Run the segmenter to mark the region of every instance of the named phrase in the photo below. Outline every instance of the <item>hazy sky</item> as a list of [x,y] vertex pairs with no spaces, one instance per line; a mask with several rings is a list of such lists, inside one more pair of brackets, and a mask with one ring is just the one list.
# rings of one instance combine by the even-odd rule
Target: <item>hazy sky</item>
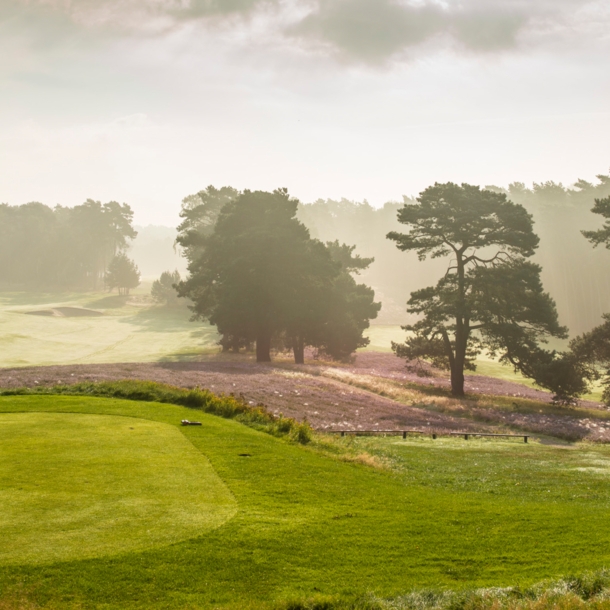
[[304,202],[321,197],[364,199],[375,205],[416,193],[435,181],[463,181],[480,184],[557,180],[568,184],[581,177],[589,180],[610,168],[610,1],[566,0],[404,0],[0,0],[0,202],[16,204],[33,200],[74,205],[90,198],[131,203],[138,223],[176,224],[181,198],[210,184],[269,190],[283,185]]

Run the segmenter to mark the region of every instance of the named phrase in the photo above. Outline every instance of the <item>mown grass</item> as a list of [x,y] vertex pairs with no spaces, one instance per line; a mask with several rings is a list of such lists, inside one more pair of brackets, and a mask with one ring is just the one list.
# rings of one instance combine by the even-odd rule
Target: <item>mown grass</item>
[[59,385],[48,387],[0,390],[0,396],[37,395],[77,395],[102,397],[173,404],[198,410],[225,418],[234,419],[255,428],[277,436],[289,435],[291,439],[303,444],[310,442],[312,430],[306,421],[300,422],[292,418],[285,418],[282,414],[276,415],[270,412],[263,404],[251,405],[240,396],[228,395],[217,395],[206,389],[198,388],[187,389],[162,383],[138,380],[122,380],[103,382],[84,382],[68,385]]
[[42,413],[7,413],[0,418],[0,442],[2,457],[0,464],[0,563],[45,563],[91,557],[152,547],[187,539],[218,526],[233,516],[236,506],[234,498],[202,454],[173,426],[148,420],[102,415]]
[[[26,602],[49,608],[321,608],[376,607],[406,607],[399,598],[414,589],[453,590],[459,593],[477,587],[528,586],[544,578],[605,567],[610,559],[610,480],[606,474],[607,449],[587,446],[570,450],[496,441],[490,454],[490,442],[476,441],[465,450],[463,440],[448,440],[434,446],[410,441],[402,445],[394,439],[314,440],[314,446],[288,442],[234,421],[196,412],[204,426],[176,428],[205,456],[234,496],[238,509],[234,517],[219,527],[183,542],[147,550],[84,560],[1,566],[0,591],[22,591]],[[136,418],[177,426],[181,419],[193,419],[194,410],[175,405],[84,396],[28,395],[0,397],[0,413],[78,413]],[[544,481],[556,469],[563,474],[552,477],[552,495],[514,483],[527,479]],[[345,455],[364,453],[381,459],[385,469],[345,461]],[[604,462],[583,471],[573,460],[577,453],[590,467],[594,458]],[[492,462],[506,463],[506,467],[490,471]],[[346,443],[379,443],[350,448]],[[579,493],[588,486],[594,490],[589,496]],[[22,510],[27,517],[29,506],[25,502]]]
[[[218,335],[215,327],[189,322],[190,314],[186,307],[170,308],[155,306],[147,296],[151,286],[141,286],[129,298],[107,293],[0,293],[0,367],[72,364],[88,363],[145,362],[164,360],[191,360],[207,353],[218,351]],[[102,311],[105,315],[97,317],[56,317],[25,315],[28,311],[46,309],[61,306],[83,307]]]

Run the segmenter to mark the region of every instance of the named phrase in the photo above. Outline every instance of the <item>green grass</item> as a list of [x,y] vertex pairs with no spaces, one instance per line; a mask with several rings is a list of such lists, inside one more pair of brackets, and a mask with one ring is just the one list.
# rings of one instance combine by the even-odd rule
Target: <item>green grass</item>
[[[218,336],[215,327],[189,321],[190,312],[185,308],[170,308],[155,306],[146,298],[150,287],[143,286],[128,298],[106,293],[64,293],[58,294],[0,293],[0,367],[115,362],[142,362],[193,359],[202,354],[218,351]],[[60,306],[72,306],[89,308],[104,312],[101,317],[54,317],[26,315],[28,311],[52,308]]]
[[217,527],[232,516],[236,509],[235,500],[202,454],[196,450],[174,426],[148,420],[99,415],[42,413],[5,414],[0,419],[0,444],[3,450],[0,465],[0,563],[35,563],[77,559],[159,546],[190,538]]
[[[569,448],[499,441],[450,439],[444,440],[351,439],[319,440],[305,448],[234,422],[173,405],[102,398],[40,395],[0,397],[0,422],[15,421],[15,413],[48,414],[48,429],[75,425],[82,417],[117,416],[141,426],[155,421],[163,431],[169,426],[206,457],[237,503],[237,513],[221,526],[167,546],[93,558],[39,564],[5,565],[0,568],[0,591],[18,586],[35,602],[43,607],[134,608],[251,608],[318,596],[336,596],[347,599],[369,592],[386,597],[425,587],[463,589],[468,587],[526,585],[548,577],[602,567],[610,563],[610,451],[605,447],[573,446]],[[33,503],[23,499],[20,529],[32,525],[60,537],[52,521],[42,520]],[[2,445],[1,460],[13,460],[20,445]],[[203,427],[178,427],[179,421],[196,415]],[[369,454],[388,466],[385,470],[368,467],[357,461],[374,463]],[[86,471],[106,467],[92,462],[80,464]],[[12,468],[12,485],[21,480],[20,469]],[[83,494],[82,485],[71,488],[75,497]],[[173,464],[180,469],[183,460],[176,457]]]

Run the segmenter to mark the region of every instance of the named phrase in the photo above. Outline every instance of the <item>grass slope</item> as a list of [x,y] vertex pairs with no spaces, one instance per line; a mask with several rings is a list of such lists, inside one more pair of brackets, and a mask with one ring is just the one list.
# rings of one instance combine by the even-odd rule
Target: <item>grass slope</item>
[[[589,455],[584,468],[569,460],[582,450],[518,444],[494,444],[494,460],[505,460],[506,469],[494,472],[477,464],[488,452],[489,442],[478,441],[463,452],[464,440],[454,440],[431,446],[411,442],[376,447],[394,471],[384,471],[328,457],[319,451],[285,442],[234,422],[199,413],[203,427],[179,429],[208,459],[239,505],[236,515],[222,526],[190,540],[141,552],[43,565],[4,566],[0,570],[0,589],[19,584],[39,605],[69,607],[138,608],[244,608],[318,595],[398,594],[414,587],[445,587],[492,586],[530,583],[553,575],[602,567],[610,561],[610,481],[607,476],[608,454],[605,448],[585,448],[582,455]],[[55,396],[19,396],[0,398],[0,412],[50,412],[119,415],[175,425],[183,418],[193,418],[193,411],[177,406],[94,398]],[[546,477],[555,462],[562,475],[552,478],[552,492],[524,493],[517,483]],[[360,449],[337,443],[323,446],[324,451],[352,451],[356,458]]]
[[[70,293],[54,294],[0,293],[0,367],[111,362],[148,362],[162,360],[178,360],[195,358],[202,353],[218,350],[218,336],[215,327],[189,321],[190,312],[185,308],[167,308],[152,305],[146,294],[145,286],[129,298],[105,293]],[[29,311],[53,308],[62,306],[81,307],[103,312],[103,317],[56,317],[25,315]]]
[[141,419],[99,415],[40,413],[11,413],[0,416],[0,506],[0,563],[37,563],[98,556],[168,544],[193,537],[220,525],[236,512],[235,500],[208,462],[174,426]]
[[[465,371],[465,375],[479,375],[502,379],[539,389],[533,381],[514,371],[512,367],[501,363],[483,353],[478,356],[476,363],[477,367],[475,371]],[[364,350],[388,353],[392,351],[391,346],[392,342],[402,343],[405,339],[405,332],[400,326],[384,325],[374,325],[365,331],[365,336],[369,338],[370,342]],[[586,400],[601,401],[602,391],[602,384],[595,384],[592,392],[582,397]],[[567,349],[567,341],[563,340],[551,339],[548,347],[559,351]]]

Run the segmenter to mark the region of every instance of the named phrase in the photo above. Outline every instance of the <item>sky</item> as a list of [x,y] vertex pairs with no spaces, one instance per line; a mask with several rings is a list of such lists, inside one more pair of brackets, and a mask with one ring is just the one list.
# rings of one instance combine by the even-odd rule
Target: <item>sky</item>
[[602,0],[0,0],[0,201],[14,205],[32,201],[73,206],[89,199],[130,203],[137,224],[177,225],[181,199],[210,185],[269,190],[284,186],[302,201],[344,197],[377,205],[414,195],[435,182],[450,181],[484,185],[553,180],[568,185],[580,178],[591,180],[610,169],[610,1]]

